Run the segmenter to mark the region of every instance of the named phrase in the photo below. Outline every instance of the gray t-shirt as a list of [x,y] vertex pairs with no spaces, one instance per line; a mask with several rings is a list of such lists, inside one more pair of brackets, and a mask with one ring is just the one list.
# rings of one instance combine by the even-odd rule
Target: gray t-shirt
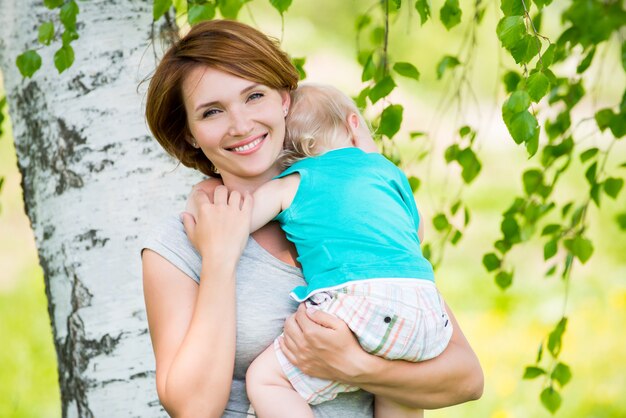
[[[245,390],[245,373],[250,364],[282,331],[285,319],[295,311],[298,305],[288,296],[293,287],[305,285],[301,270],[277,259],[260,246],[253,238],[249,238],[237,268],[236,292],[237,302],[237,325],[235,365],[230,397],[223,418],[239,418],[253,415]],[[142,247],[147,248],[161,255],[192,279],[199,283],[199,276],[201,268],[201,259],[186,236],[182,223],[178,217],[173,216],[165,219],[157,225]],[[325,418],[349,417],[354,418],[371,418],[373,414],[373,396],[363,390],[339,395],[335,400],[312,407],[316,417]]]

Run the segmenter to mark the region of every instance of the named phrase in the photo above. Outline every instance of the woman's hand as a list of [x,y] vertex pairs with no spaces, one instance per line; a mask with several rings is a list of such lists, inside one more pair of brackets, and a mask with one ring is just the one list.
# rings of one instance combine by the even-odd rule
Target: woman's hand
[[237,262],[246,244],[250,230],[250,223],[252,208],[252,196],[247,193],[243,196],[237,191],[230,191],[224,186],[216,186],[212,198],[201,188],[194,189],[188,201],[188,211],[181,214],[185,230],[191,242],[203,258],[214,260],[232,261]]
[[284,335],[279,341],[282,350],[289,361],[296,366],[306,374],[315,377],[332,380],[347,382],[360,373],[359,359],[363,355],[367,355],[359,344],[356,338],[344,321],[330,314],[310,308],[308,310],[302,302],[294,315],[290,316],[285,322]]

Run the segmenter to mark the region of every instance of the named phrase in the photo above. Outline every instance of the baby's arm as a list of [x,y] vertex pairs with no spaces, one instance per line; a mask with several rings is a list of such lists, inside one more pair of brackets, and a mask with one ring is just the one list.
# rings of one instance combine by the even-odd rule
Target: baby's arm
[[264,184],[255,191],[253,195],[254,200],[251,223],[251,233],[259,229],[273,219],[283,210],[287,209],[291,204],[299,185],[300,179],[299,174],[292,174],[285,177],[272,180]]

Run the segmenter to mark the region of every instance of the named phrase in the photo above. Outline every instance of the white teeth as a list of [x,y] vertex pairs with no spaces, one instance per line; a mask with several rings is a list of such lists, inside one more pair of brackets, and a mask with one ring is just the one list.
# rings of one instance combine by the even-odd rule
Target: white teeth
[[254,147],[259,144],[262,140],[263,138],[261,137],[243,146],[239,147],[232,148],[233,151],[237,152],[241,152],[246,151]]

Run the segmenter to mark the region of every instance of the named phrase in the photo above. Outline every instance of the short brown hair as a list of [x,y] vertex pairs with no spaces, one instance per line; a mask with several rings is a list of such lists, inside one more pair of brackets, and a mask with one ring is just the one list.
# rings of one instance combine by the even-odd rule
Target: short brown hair
[[191,135],[188,125],[182,90],[182,86],[186,76],[195,68],[201,66],[212,68],[279,90],[291,91],[297,87],[298,73],[285,52],[281,50],[277,41],[269,38],[259,31],[243,23],[227,20],[214,20],[196,24],[188,34],[173,45],[164,55],[149,83],[146,107],[146,119],[149,127],[156,139],[167,152],[176,158],[185,166],[197,169],[207,175],[216,176],[215,168],[200,149],[194,148],[188,141]]

